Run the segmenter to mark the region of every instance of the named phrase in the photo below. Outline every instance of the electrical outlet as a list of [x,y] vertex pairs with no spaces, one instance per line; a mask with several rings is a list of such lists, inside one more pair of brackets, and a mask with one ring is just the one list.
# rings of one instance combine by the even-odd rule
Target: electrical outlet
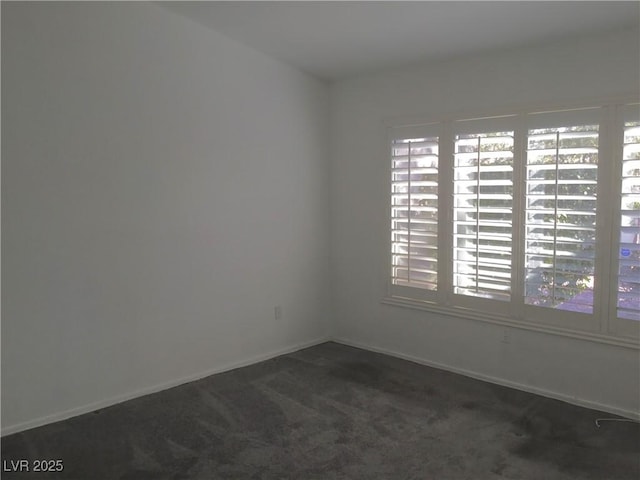
[[505,344],[509,344],[511,339],[509,329],[505,329],[507,328],[503,329],[503,333],[502,337],[501,342]]
[[274,312],[275,320],[280,320],[282,317],[282,307],[279,305],[278,305],[274,307]]

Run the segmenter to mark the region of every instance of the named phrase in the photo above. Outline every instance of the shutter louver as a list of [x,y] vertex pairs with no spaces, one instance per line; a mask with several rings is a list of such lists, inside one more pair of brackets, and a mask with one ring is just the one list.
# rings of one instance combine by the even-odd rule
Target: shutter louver
[[640,121],[625,123],[622,167],[621,216],[617,300],[617,316],[624,319],[640,321]]
[[455,138],[454,171],[454,246],[453,281],[454,293],[458,294],[506,301],[510,300],[511,276],[513,180],[513,159],[514,133],[504,132],[458,134]]
[[578,125],[553,128],[537,128],[528,130],[526,177],[525,266],[525,304],[584,313],[593,313],[593,283],[595,267],[597,167],[598,157],[598,125]]
[[438,198],[438,137],[411,139],[392,140],[392,203],[391,207],[392,239],[392,284],[435,291],[437,287]]

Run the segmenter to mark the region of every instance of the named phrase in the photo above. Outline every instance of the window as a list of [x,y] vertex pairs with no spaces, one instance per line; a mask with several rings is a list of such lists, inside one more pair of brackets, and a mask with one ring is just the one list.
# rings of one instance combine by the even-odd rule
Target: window
[[588,313],[593,313],[593,290],[595,267],[597,179],[598,159],[598,125],[571,125],[558,127],[530,129],[527,134],[526,179],[525,272],[525,303],[544,307]]
[[[618,260],[617,279],[616,313],[618,318],[630,320],[640,321],[640,117],[633,120],[625,120],[624,127],[621,175],[619,256]],[[626,118],[632,118],[631,110]]]
[[392,170],[393,174],[392,185],[392,234],[393,268],[392,279],[395,284],[411,286],[433,290],[437,290],[438,183],[438,137],[394,140],[392,150]]
[[397,292],[401,292],[403,287],[409,287],[423,291],[418,295],[422,298],[429,298],[438,288],[438,232],[439,136],[427,128],[425,137],[411,138],[411,131],[406,129],[395,132],[395,136],[391,139],[392,184],[391,205],[391,236],[392,264],[391,282]]
[[455,138],[454,169],[454,233],[453,288],[455,294],[466,295],[505,301],[510,300],[511,288],[513,164],[514,131],[493,131],[489,132],[457,134]]
[[506,116],[455,120],[421,126],[391,128],[391,302],[490,319],[592,334],[601,337],[636,336],[640,323],[640,111],[637,105],[605,105],[561,111],[525,112]]

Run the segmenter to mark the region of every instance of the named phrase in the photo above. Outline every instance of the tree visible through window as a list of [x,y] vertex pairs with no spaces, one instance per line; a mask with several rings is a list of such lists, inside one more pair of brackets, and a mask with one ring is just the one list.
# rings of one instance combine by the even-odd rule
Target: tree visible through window
[[525,300],[528,304],[587,313],[591,313],[593,309],[593,292],[595,261],[598,148],[598,125],[533,129],[528,132],[526,198]]
[[457,135],[455,141],[454,172],[454,254],[453,275],[454,293],[509,301],[511,288],[512,218],[513,190],[513,154],[514,140],[512,131]]
[[438,198],[438,137],[394,140],[392,144],[392,269],[392,284],[437,290]]
[[495,319],[527,325],[535,324],[595,335],[637,338],[640,331],[640,109],[638,104],[612,104],[571,109],[525,112],[391,127],[391,273],[387,301],[486,319]]

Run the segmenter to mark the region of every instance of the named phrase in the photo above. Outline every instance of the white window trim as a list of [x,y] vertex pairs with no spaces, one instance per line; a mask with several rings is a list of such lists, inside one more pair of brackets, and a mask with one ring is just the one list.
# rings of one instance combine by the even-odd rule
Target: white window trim
[[[456,135],[468,133],[483,133],[495,131],[514,130],[513,126],[518,120],[518,115],[507,115],[505,116],[491,117],[480,119],[465,120],[452,122],[451,135],[452,142],[451,147],[454,148]],[[500,302],[475,296],[468,296],[454,293],[449,291],[448,303],[452,305],[458,305],[463,308],[478,309],[486,311],[484,305],[493,306],[494,312],[503,314],[505,315],[509,313],[512,302]],[[451,230],[447,232],[444,248],[440,250],[451,254],[447,259],[447,266],[450,271],[450,278],[453,279],[453,249],[450,244],[453,237],[453,228],[454,220],[446,225]],[[454,211],[453,204],[449,205],[448,202],[444,202],[447,209],[453,215]],[[453,155],[451,155],[452,162],[451,167],[447,169],[455,172],[453,159]],[[512,271],[515,257],[512,254]],[[455,179],[450,187],[455,188]],[[514,144],[514,155],[516,146]],[[447,199],[452,199],[451,195]]]
[[[438,280],[448,287],[438,289],[436,296],[418,299],[406,292],[392,291],[389,275],[390,235],[387,236],[385,259],[386,291],[380,300],[384,304],[410,308],[450,316],[581,339],[640,350],[640,322],[618,319],[615,313],[615,305],[610,305],[609,299],[617,290],[617,281],[612,281],[617,273],[619,222],[616,218],[619,207],[615,202],[606,202],[607,198],[619,198],[619,171],[621,167],[621,148],[612,140],[621,134],[621,111],[626,105],[638,103],[638,93],[627,96],[551,105],[522,106],[516,109],[502,109],[491,112],[476,112],[468,114],[444,115],[438,120],[433,117],[393,118],[384,120],[385,130],[410,128],[415,133],[423,126],[441,125],[440,137],[439,192],[448,199],[439,204],[439,262]],[[575,323],[563,310],[561,320],[543,316],[533,320],[529,312],[542,308],[524,304],[522,294],[524,290],[521,261],[524,251],[524,239],[522,234],[514,235],[513,251],[515,275],[512,296],[521,300],[510,302],[508,312],[492,312],[475,308],[484,300],[470,297],[473,301],[468,303],[455,302],[451,292],[453,249],[450,244],[452,232],[442,232],[441,227],[452,229],[453,168],[447,159],[453,157],[453,123],[463,120],[510,116],[515,116],[513,129],[516,133],[515,151],[522,155],[526,147],[526,116],[534,113],[601,108],[602,114],[599,147],[599,185],[605,185],[606,194],[599,193],[597,205],[597,239],[596,280],[595,304],[593,314],[577,314]],[[520,232],[524,226],[524,210],[522,195],[515,195],[514,202],[513,232]],[[514,183],[524,181],[527,173],[522,161],[514,165]],[[390,172],[389,141],[386,142],[385,157],[386,172]],[[601,253],[611,251],[610,257]],[[610,154],[616,160],[610,163]]]
[[[616,275],[618,271],[619,261],[618,248],[621,230],[619,210],[620,206],[621,184],[617,175],[611,175],[609,181],[611,196],[617,200],[611,203],[605,214],[611,223],[609,243],[611,255],[607,262],[610,269],[609,295],[604,296],[609,299],[616,298],[618,284]],[[608,333],[636,338],[640,338],[640,321],[623,320],[617,317],[617,302],[609,302],[604,316],[609,320],[608,327]],[[612,122],[613,128],[612,137],[622,138],[624,123],[627,119],[628,104],[623,106],[619,104],[610,110],[610,114],[617,122]],[[619,142],[612,146],[614,153],[613,172],[622,172],[622,152],[623,146]]]
[[[565,329],[602,333],[606,331],[606,326],[602,325],[601,319],[604,318],[599,310],[602,293],[602,282],[598,280],[594,290],[593,314],[584,314],[524,304],[522,292],[520,292],[522,319],[527,322],[538,323]],[[600,105],[593,107],[589,106],[582,109],[572,110],[567,113],[549,112],[551,117],[561,117],[552,124],[572,123],[576,117],[585,117],[582,121],[589,123],[595,120],[599,123],[598,171],[599,183],[606,184],[602,180],[612,168],[605,160],[610,150],[605,149],[608,145],[608,136],[604,126],[608,118],[606,107]],[[609,278],[608,272],[603,268],[602,253],[608,251],[608,246],[602,244],[608,237],[607,223],[603,221],[605,216],[599,215],[596,227],[596,239],[595,278]],[[549,123],[539,120],[550,116],[536,113],[522,116],[524,123],[521,137],[525,142],[529,128],[538,128]],[[524,218],[518,228],[519,234],[514,236],[524,250],[525,236],[525,223]],[[597,198],[596,212],[601,212],[607,196],[600,193]],[[526,215],[525,209],[521,205],[518,213],[522,216]],[[526,145],[521,153],[526,159]],[[517,260],[522,268],[521,256]],[[562,117],[568,118],[563,123]],[[522,177],[521,182],[527,181]],[[523,170],[527,169],[522,164]]]

